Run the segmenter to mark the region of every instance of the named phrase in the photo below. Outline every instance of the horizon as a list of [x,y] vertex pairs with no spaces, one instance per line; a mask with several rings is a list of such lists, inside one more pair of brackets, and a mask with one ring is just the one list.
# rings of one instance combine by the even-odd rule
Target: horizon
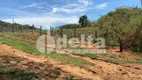
[[45,30],[46,26],[48,30],[50,26],[55,27],[66,24],[77,24],[80,16],[85,15],[87,15],[89,20],[92,21],[94,21],[98,19],[103,15],[107,14],[109,12],[114,10],[118,7],[125,6],[129,6],[133,7],[137,6],[140,7],[140,0],[126,0],[128,1],[121,0],[117,1],[109,0],[108,1],[102,0],[98,1],[90,0],[78,0],[74,1],[70,0],[66,1],[67,0],[54,0],[50,1],[44,0],[28,0],[24,1],[16,0],[15,1],[9,0],[5,0],[0,3],[0,20],[12,23],[13,20],[12,20],[14,17],[14,22],[17,23],[22,24],[35,25],[38,29],[41,24]]

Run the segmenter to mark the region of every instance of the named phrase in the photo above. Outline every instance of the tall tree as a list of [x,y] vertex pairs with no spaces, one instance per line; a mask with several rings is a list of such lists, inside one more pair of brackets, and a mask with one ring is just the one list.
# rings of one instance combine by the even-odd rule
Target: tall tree
[[86,27],[87,25],[88,19],[86,15],[82,15],[84,16],[81,16],[79,20],[79,25],[80,23],[81,27]]

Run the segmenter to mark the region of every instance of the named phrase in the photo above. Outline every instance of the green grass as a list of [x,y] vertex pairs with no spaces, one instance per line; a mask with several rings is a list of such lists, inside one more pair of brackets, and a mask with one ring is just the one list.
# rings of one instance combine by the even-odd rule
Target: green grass
[[78,80],[73,77],[66,77],[62,79],[65,80]]
[[14,33],[8,33],[10,34],[6,34],[14,38],[16,38],[20,36],[22,34],[16,33],[12,34]]
[[[0,42],[1,40],[3,44],[4,43],[14,47],[20,50],[25,52],[32,53],[41,54],[37,49],[35,45],[28,43],[16,40],[7,38],[5,37],[1,37],[0,35]],[[53,58],[61,61],[65,63],[72,64],[76,66],[83,67],[88,66],[92,66],[93,64],[83,59],[79,58],[72,57],[68,55],[64,54],[58,54],[54,52],[53,53],[46,55],[52,57]]]
[[7,35],[11,37],[12,38],[16,38],[20,36],[22,34],[18,33],[1,33],[0,35],[2,36]]
[[[115,55],[115,54],[84,54],[86,56],[91,58],[101,58],[109,62],[108,62],[115,63],[115,64],[125,64],[125,63],[138,63],[138,61],[141,61],[141,60],[132,59],[132,58],[127,57],[121,54],[120,55]],[[140,63],[140,62],[139,63]]]
[[107,56],[107,54],[96,54],[86,53],[88,54],[83,54],[86,56],[91,58],[95,58]]
[[0,64],[0,79],[3,80],[35,80],[37,76],[36,75],[36,74],[32,72],[28,72],[17,68],[10,68],[2,64]]
[[0,41],[2,41],[2,43],[7,44],[16,48],[22,51],[30,53],[35,53],[39,54],[41,53],[37,50],[35,45],[28,43],[16,40],[7,38],[5,37],[0,37]]
[[64,62],[67,63],[77,66],[81,67],[90,66],[94,66],[96,64],[93,64],[83,59],[79,58],[72,57],[66,54],[59,54],[55,52],[53,52],[50,54],[47,55],[53,58]]
[[136,61],[137,63],[142,64],[142,58],[138,58]]
[[[35,32],[40,33],[40,29],[36,29]],[[47,30],[42,30],[42,33],[47,33]]]

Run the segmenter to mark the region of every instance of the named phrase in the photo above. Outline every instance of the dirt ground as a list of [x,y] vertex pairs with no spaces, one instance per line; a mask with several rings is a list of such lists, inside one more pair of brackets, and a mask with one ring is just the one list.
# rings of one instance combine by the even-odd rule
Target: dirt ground
[[[142,80],[142,65],[136,64],[122,64],[124,65],[118,64],[114,64],[112,63],[99,60],[93,60],[88,57],[81,57],[82,58],[90,62],[95,64],[95,67],[90,68],[91,70],[95,72],[99,75],[105,80]],[[80,58],[80,57],[81,56],[72,55],[72,56]]]
[[52,59],[46,56],[30,54],[22,52],[23,51],[18,50],[4,44],[0,44],[0,63],[2,63],[8,65],[9,67],[13,67],[25,69],[25,70],[35,72],[39,74],[39,80],[51,80],[60,79],[62,77],[66,77],[75,76],[77,79],[86,80],[86,79],[91,80],[95,79],[96,80],[104,80],[100,78],[101,77],[97,75],[84,69],[67,64],[65,64],[59,61],[55,60]]
[[89,67],[90,70],[85,70],[87,69],[77,67],[70,64],[66,64],[62,62],[52,59],[46,56],[40,55],[29,54],[13,48],[13,47],[3,44],[0,43],[0,63],[5,64],[10,67],[15,67],[24,69],[28,71],[32,71],[37,73],[39,74],[38,77],[40,80],[50,80],[61,79],[61,77],[67,77],[74,76],[79,79],[81,80],[85,79],[84,80],[88,79],[89,80],[142,80],[142,65],[138,64],[127,64],[123,65],[115,64],[107,62],[100,60],[91,59],[88,57],[83,57],[75,55],[71,55],[71,56],[81,58],[86,60],[90,62],[95,64],[95,66]]

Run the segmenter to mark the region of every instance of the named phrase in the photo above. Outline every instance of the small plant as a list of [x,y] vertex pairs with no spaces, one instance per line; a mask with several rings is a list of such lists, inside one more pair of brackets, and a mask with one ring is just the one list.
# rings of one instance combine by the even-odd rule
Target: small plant
[[138,63],[142,64],[142,58],[139,58],[135,61]]
[[64,80],[74,80],[76,79],[72,76],[73,77],[66,77],[62,79]]
[[35,80],[37,77],[35,73],[31,72],[27,72],[27,71],[16,68],[10,68],[2,64],[0,64],[0,79],[3,80]]

